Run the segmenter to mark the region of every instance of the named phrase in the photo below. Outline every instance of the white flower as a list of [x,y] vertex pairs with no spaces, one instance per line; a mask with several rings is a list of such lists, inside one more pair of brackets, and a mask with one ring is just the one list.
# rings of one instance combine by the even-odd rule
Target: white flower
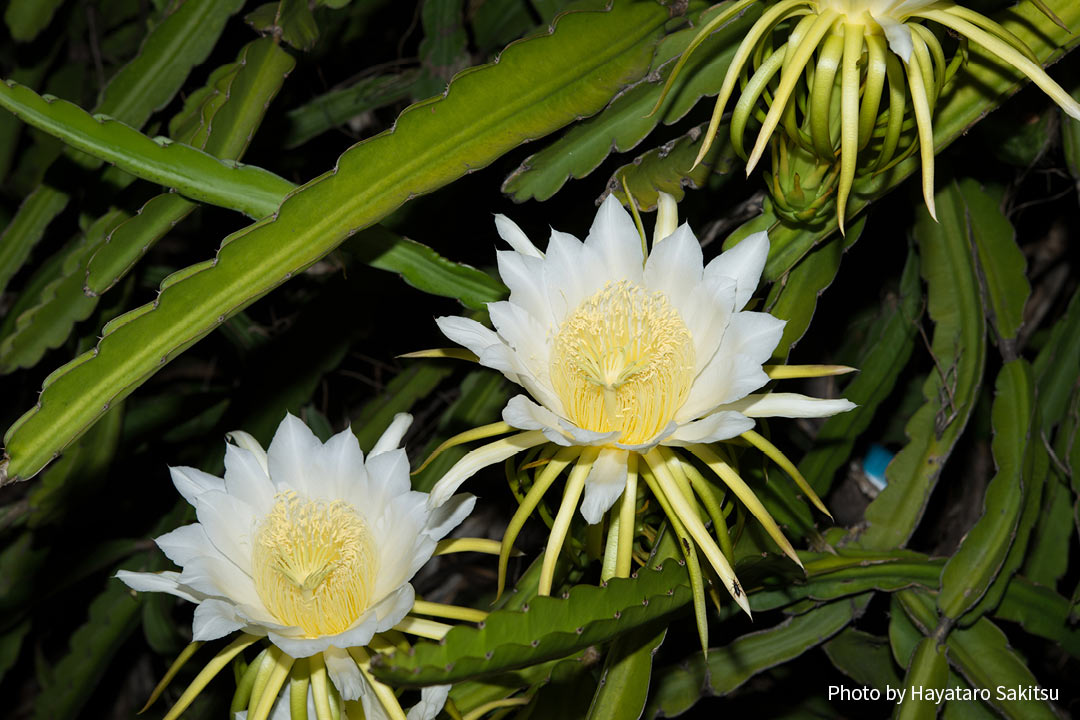
[[412,418],[400,413],[366,459],[349,428],[322,444],[300,419],[287,414],[266,452],[247,433],[232,433],[237,444],[226,444],[224,479],[187,467],[170,468],[175,488],[194,506],[198,521],[156,538],[157,545],[182,570],[157,573],[118,572],[117,577],[137,591],[164,591],[196,603],[192,634],[196,641],[211,641],[238,630],[254,636],[265,636],[290,659],[316,657],[345,701],[359,699],[367,681],[351,650],[368,645],[376,633],[386,632],[402,621],[414,605],[414,591],[409,581],[434,552],[437,541],[458,525],[471,510],[476,499],[461,494],[435,510],[428,505],[426,493],[411,491],[407,456],[398,446]]
[[[770,380],[763,367],[782,337],[784,322],[766,313],[743,310],[757,286],[769,249],[766,233],[755,233],[705,265],[698,241],[686,223],[654,247],[646,260],[634,221],[611,194],[601,206],[584,244],[569,234],[553,230],[546,255],[541,253],[511,220],[497,215],[496,229],[515,250],[498,252],[499,273],[511,292],[509,300],[488,305],[495,332],[468,318],[442,316],[436,322],[447,337],[474,352],[482,364],[498,370],[530,393],[511,398],[502,417],[513,428],[541,431],[531,441],[601,448],[586,481],[581,511],[588,522],[596,524],[621,494],[625,485],[628,451],[643,454],[657,445],[682,446],[727,440],[754,428],[756,417],[823,417],[855,407],[847,400],[821,400],[791,393],[751,395]],[[443,502],[480,466],[475,462],[454,467],[432,490],[432,503]]]
[[[431,503],[445,502],[475,471],[547,442],[562,447],[544,459],[503,538],[498,577],[501,592],[510,549],[519,529],[561,471],[572,464],[545,553],[538,586],[540,594],[550,593],[558,556],[579,499],[584,520],[593,525],[623,496],[618,515],[612,514],[603,567],[605,577],[630,575],[638,473],[645,480],[680,539],[694,587],[699,623],[704,616],[703,588],[695,547],[700,548],[736,602],[749,614],[749,606],[727,559],[702,522],[694,496],[700,496],[717,533],[727,540],[727,526],[705,478],[672,447],[700,457],[749,509],[786,555],[799,564],[798,556],[768,512],[730,464],[727,454],[717,455],[708,445],[740,436],[780,463],[821,510],[824,505],[790,462],[772,444],[753,431],[756,417],[823,417],[854,408],[848,400],[823,400],[790,393],[753,394],[771,379],[764,367],[781,338],[784,322],[766,313],[744,310],[757,285],[769,251],[766,233],[753,234],[705,265],[699,243],[687,225],[677,226],[673,199],[660,197],[654,248],[645,258],[643,235],[613,195],[602,203],[585,242],[553,229],[546,254],[540,252],[512,221],[497,215],[497,231],[514,250],[498,252],[499,272],[510,291],[509,300],[487,305],[495,331],[464,317],[441,317],[436,321],[445,335],[473,353],[480,363],[497,370],[530,393],[513,397],[503,410],[503,422],[461,434],[440,447],[517,430],[522,432],[475,449],[458,461],[432,489]],[[847,372],[850,368],[787,368],[786,378]]]

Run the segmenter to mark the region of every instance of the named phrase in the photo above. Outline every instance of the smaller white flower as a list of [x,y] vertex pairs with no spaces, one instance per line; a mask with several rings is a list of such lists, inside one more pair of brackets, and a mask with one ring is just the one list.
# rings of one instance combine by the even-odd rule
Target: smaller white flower
[[238,630],[257,636],[265,636],[290,659],[318,656],[343,700],[359,699],[368,681],[348,649],[368,646],[375,634],[389,630],[402,621],[415,603],[410,579],[432,555],[441,539],[470,513],[476,498],[460,494],[438,509],[429,506],[427,493],[411,491],[408,458],[399,445],[412,417],[400,413],[365,460],[355,436],[349,428],[322,444],[299,418],[287,414],[266,452],[249,434],[236,432],[226,447],[224,479],[189,467],[170,468],[175,488],[194,506],[198,521],[156,538],[157,545],[182,570],[158,573],[118,572],[117,577],[136,591],[164,591],[196,603],[193,626],[194,641],[211,641]]

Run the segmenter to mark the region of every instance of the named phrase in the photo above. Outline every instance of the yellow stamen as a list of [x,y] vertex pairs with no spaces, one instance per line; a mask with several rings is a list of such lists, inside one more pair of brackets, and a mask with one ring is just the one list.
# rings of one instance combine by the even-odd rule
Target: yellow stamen
[[301,627],[309,636],[332,635],[344,631],[367,609],[372,598],[377,567],[377,557],[373,537],[356,509],[343,501],[304,500],[291,491],[277,495],[275,505],[256,531],[252,559],[253,577],[259,597],[274,617],[283,624]]
[[561,399],[568,418],[579,427],[597,432],[620,431],[619,441],[626,444],[640,444],[652,439],[666,427],[687,398],[693,381],[694,349],[690,332],[665,295],[622,280],[610,283],[582,303],[563,323],[556,335],[551,370],[552,386]]

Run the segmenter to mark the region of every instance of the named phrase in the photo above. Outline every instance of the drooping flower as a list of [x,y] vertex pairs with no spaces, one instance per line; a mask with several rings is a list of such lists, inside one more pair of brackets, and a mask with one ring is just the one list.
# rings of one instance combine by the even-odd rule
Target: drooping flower
[[[747,160],[747,175],[753,170],[778,127],[790,141],[827,163],[838,162],[837,213],[840,229],[844,228],[846,206],[856,174],[879,172],[920,151],[924,199],[932,217],[935,213],[933,193],[934,151],[932,119],[938,99],[964,59],[964,42],[973,41],[1029,78],[1069,115],[1080,120],[1080,104],[1047,75],[1026,43],[1002,25],[954,1],[934,0],[738,0],[714,16],[700,30],[669,77],[664,96],[686,60],[711,32],[757,3],[765,7],[740,44],[728,67],[697,162],[707,153],[738,82],[742,88],[729,124],[734,149]],[[926,21],[961,36],[961,48],[948,59],[939,38]],[[747,156],[743,136],[747,125],[756,117],[762,122],[753,146]],[[1041,1],[1039,7],[1056,20]]]
[[[482,468],[544,443],[553,445],[504,537],[500,581],[515,533],[562,470],[572,465],[560,509],[553,523],[540,582],[541,594],[550,591],[554,566],[579,498],[582,516],[593,525],[623,496],[619,515],[612,514],[611,565],[614,575],[629,575],[638,476],[643,477],[682,539],[698,545],[737,602],[749,610],[729,563],[699,519],[695,494],[700,498],[724,542],[727,530],[710,484],[681,453],[699,456],[753,513],[785,552],[798,562],[792,548],[754,494],[732,467],[732,460],[712,443],[742,438],[780,459],[779,451],[753,430],[757,417],[824,417],[855,407],[848,401],[818,399],[791,393],[754,393],[771,380],[765,364],[781,339],[784,322],[766,313],[744,310],[757,285],[769,251],[766,233],[756,233],[705,265],[701,247],[687,224],[676,228],[674,200],[662,194],[653,248],[646,258],[643,235],[613,195],[603,201],[585,242],[553,229],[546,253],[542,253],[510,219],[496,216],[497,232],[514,249],[497,253],[499,273],[511,292],[508,300],[487,305],[495,331],[464,317],[441,317],[436,321],[445,335],[473,353],[480,363],[499,371],[530,393],[513,397],[503,411],[503,422],[461,435],[453,443],[519,430],[525,431],[473,450],[462,458],[432,489],[431,502],[446,502],[463,482]],[[831,373],[837,368],[816,366],[808,369],[786,368],[786,378]],[[804,491],[825,509],[803,480]]]
[[[182,570],[151,573],[120,571],[116,576],[136,591],[163,591],[196,603],[192,633],[196,643],[215,640],[240,630],[243,634],[212,659],[166,716],[176,718],[224,665],[262,636],[271,643],[248,668],[253,684],[241,682],[234,710],[249,709],[248,720],[265,720],[286,679],[311,689],[320,720],[330,717],[331,705],[361,699],[367,718],[404,715],[390,690],[373,679],[368,670],[371,653],[393,645],[380,635],[392,630],[439,637],[449,626],[406,615],[415,610],[439,616],[437,604],[416,602],[410,580],[435,551],[438,542],[470,513],[476,498],[458,494],[436,509],[429,506],[427,494],[410,490],[408,459],[399,444],[413,418],[399,413],[366,458],[349,428],[322,444],[301,420],[287,414],[266,451],[247,433],[234,432],[226,446],[224,479],[189,467],[170,467],[174,486],[195,509],[198,521],[156,538],[159,548]],[[424,701],[441,691],[428,689]]]

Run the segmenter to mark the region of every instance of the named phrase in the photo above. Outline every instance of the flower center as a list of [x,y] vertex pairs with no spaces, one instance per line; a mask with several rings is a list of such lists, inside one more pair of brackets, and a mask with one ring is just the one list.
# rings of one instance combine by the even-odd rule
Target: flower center
[[650,293],[642,287],[623,280],[610,283],[582,303],[563,323],[556,334],[550,372],[554,389],[562,401],[569,420],[584,429],[602,432],[621,430],[620,443],[633,445],[647,442],[663,430],[686,400],[693,380],[694,350],[690,332],[664,294],[659,292]]
[[309,636],[333,635],[345,630],[368,608],[374,588],[377,561],[373,537],[356,509],[343,501],[303,500],[293,491],[278,494],[274,507],[257,528],[253,550],[253,576],[258,595],[272,615],[283,624],[302,628]]

